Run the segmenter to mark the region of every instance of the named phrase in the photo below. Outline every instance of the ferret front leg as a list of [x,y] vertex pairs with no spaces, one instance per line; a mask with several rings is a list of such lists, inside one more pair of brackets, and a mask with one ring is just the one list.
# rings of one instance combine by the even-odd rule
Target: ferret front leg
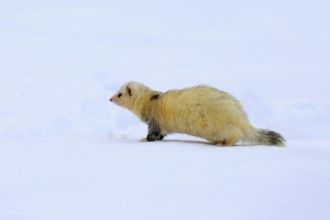
[[146,139],[148,140],[146,141],[153,141],[162,140],[164,137],[165,136],[161,134],[161,131],[159,126],[157,122],[153,120],[151,120],[148,124],[148,134]]

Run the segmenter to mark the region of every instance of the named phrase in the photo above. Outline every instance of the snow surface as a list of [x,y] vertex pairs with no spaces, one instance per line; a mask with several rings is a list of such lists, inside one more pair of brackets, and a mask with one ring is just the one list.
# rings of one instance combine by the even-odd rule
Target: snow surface
[[[330,219],[330,186],[330,87],[330,56],[329,1],[322,0],[308,1],[279,0],[275,1],[171,1],[111,1],[99,0],[91,1],[59,0],[55,2],[36,0],[26,1],[13,0],[0,2],[0,220],[65,219],[114,219],[118,220],[131,219],[261,219]],[[252,123],[257,127],[272,129],[284,135],[288,141],[287,148],[257,146],[215,147],[197,138],[181,135],[168,136],[163,142],[148,143],[138,141],[146,135],[146,126],[130,113],[108,102],[108,98],[125,82],[135,80],[161,91],[201,84],[211,85],[235,95],[242,103]]]

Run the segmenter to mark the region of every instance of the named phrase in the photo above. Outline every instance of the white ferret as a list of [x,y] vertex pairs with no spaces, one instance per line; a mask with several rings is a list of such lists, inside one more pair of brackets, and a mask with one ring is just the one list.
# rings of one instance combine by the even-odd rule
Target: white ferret
[[261,145],[284,146],[286,141],[281,135],[273,131],[262,129],[258,129],[251,125],[246,114],[241,105],[234,97],[217,89],[206,86],[199,86],[178,90],[171,90],[163,93],[153,90],[142,84],[135,82],[130,82],[123,85],[117,93],[109,99],[110,101],[131,111],[144,122],[148,125],[148,130],[147,141],[151,141],[162,140],[167,134],[176,133],[182,133],[203,138],[214,144],[227,146],[234,145],[239,141],[251,144]]

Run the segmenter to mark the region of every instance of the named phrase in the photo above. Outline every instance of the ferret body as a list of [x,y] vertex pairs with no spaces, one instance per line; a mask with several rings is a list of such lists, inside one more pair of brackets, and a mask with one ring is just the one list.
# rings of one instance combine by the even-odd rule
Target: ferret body
[[162,140],[167,134],[176,133],[181,133],[196,136],[205,139],[214,144],[221,145],[234,145],[239,141],[251,144],[262,145],[284,146],[285,142],[284,138],[279,134],[272,131],[256,128],[251,125],[246,114],[241,105],[233,96],[214,88],[206,86],[199,86],[178,90],[171,90],[164,93],[153,90],[142,84],[135,82],[130,82],[123,85],[120,89],[110,100],[112,102],[131,111],[144,122],[148,125],[148,131],[147,140],[150,141]]

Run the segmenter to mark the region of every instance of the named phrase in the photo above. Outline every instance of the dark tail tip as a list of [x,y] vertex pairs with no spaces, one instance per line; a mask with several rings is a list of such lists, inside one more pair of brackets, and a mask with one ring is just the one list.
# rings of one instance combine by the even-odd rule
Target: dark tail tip
[[260,134],[259,138],[259,143],[262,144],[272,146],[285,146],[285,143],[286,141],[283,136],[278,133],[274,132],[275,131],[265,130],[260,130],[259,134]]

